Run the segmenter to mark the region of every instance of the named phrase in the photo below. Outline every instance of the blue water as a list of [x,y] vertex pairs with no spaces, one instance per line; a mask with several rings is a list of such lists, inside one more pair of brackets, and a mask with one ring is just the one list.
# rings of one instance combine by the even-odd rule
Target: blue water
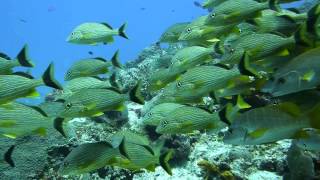
[[[122,62],[124,62],[135,59],[140,51],[152,43],[156,42],[164,30],[169,26],[175,23],[180,22],[190,21],[196,17],[207,14],[205,10],[195,6],[193,0],[92,0],[88,1],[70,0],[2,0],[0,8],[1,15],[0,18],[1,25],[0,32],[0,51],[5,53],[14,58],[25,43],[29,44],[30,56],[37,66],[32,71],[33,76],[40,77],[47,66],[52,60],[55,64],[56,68],[56,78],[63,83],[63,78],[66,71],[72,63],[82,58],[100,56],[109,59],[117,49],[120,49],[120,57]],[[91,46],[70,44],[65,41],[66,38],[75,26],[87,21],[107,22],[116,29],[124,22],[128,23],[127,33],[130,39],[130,41],[117,36],[114,44],[110,45]],[[43,96],[51,90],[47,88],[40,88],[40,91]],[[88,54],[89,50],[93,52],[93,56]],[[291,4],[292,7],[297,4]]]

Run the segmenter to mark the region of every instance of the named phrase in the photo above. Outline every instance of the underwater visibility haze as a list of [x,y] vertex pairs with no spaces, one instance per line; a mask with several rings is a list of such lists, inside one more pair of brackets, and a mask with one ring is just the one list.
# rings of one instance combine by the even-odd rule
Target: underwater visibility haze
[[104,0],[83,1],[67,0],[27,1],[5,0],[1,3],[0,54],[0,179],[134,179],[138,180],[151,179],[204,180],[219,179],[226,180],[247,179],[251,180],[268,179],[308,180],[320,178],[320,91],[320,1],[316,0],[164,0],[159,1],[133,0],[108,1]]

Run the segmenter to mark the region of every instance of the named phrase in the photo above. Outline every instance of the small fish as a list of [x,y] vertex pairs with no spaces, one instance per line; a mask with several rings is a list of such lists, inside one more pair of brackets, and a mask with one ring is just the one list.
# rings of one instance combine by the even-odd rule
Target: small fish
[[288,36],[292,35],[303,21],[301,20],[302,16],[303,15],[305,21],[307,19],[307,15],[306,13],[301,15],[297,19],[295,16],[283,13],[281,13],[271,10],[264,10],[266,11],[262,11],[262,16],[257,18],[246,21],[247,22],[253,25],[258,26],[259,29],[258,32],[263,33],[278,33],[283,34]]
[[28,74],[20,72],[12,75],[0,75],[0,104],[4,104],[19,98],[26,97],[38,97],[39,95],[35,88],[43,85],[56,89],[62,89],[61,85],[54,78],[54,65],[51,63],[46,70],[43,75],[41,79],[33,79],[33,77]]
[[179,38],[180,41],[196,41],[200,39],[205,39],[209,41],[214,41],[212,40],[218,41],[219,37],[221,40],[221,36],[226,35],[234,31],[236,32],[240,31],[236,28],[236,24],[229,24],[231,25],[219,26],[206,26],[208,25],[200,26],[194,26],[192,27],[190,26],[182,32]]
[[222,25],[238,23],[242,22],[242,21],[256,17],[263,10],[268,9],[279,10],[279,8],[277,4],[277,0],[270,0],[266,2],[260,3],[254,0],[239,0],[229,1],[229,0],[219,4],[216,8],[215,6],[214,11],[209,14],[206,21],[206,24],[211,25]]
[[320,130],[318,129],[309,128],[302,130],[295,135],[295,140],[292,142],[302,149],[306,150],[319,152],[320,150],[320,143],[319,145],[320,139]]
[[271,143],[279,140],[288,139],[292,139],[296,133],[300,131],[302,128],[319,127],[316,117],[312,117],[312,114],[315,114],[319,108],[312,112],[307,114],[300,111],[300,108],[296,105],[289,102],[285,102],[278,105],[274,105],[263,107],[258,108],[250,110],[242,114],[237,115],[233,121],[229,129],[224,138],[224,142],[229,144],[240,145],[255,145],[267,143]]
[[79,77],[66,82],[63,88],[63,92],[61,95],[57,95],[56,99],[64,99],[70,96],[74,93],[84,89],[96,89],[111,88],[111,83],[110,85],[109,81],[103,81],[102,79],[95,77]]
[[113,148],[112,145],[106,142],[97,142],[95,143],[90,143],[82,144],[77,147],[71,151],[65,159],[64,159],[62,164],[59,169],[58,173],[61,175],[78,175],[90,172],[106,166],[111,165],[120,161],[124,164],[129,162],[120,152],[118,148]]
[[90,55],[91,55],[95,54],[91,51],[88,51],[89,56]]
[[23,19],[20,18],[19,21],[23,23],[27,23],[27,20]]
[[212,113],[212,114],[202,109],[194,107],[187,106],[183,106],[183,107],[176,108],[176,109],[167,114],[167,116],[161,120],[159,125],[157,126],[156,131],[157,133],[164,134],[176,134],[191,133],[195,131],[196,130],[211,130],[218,131],[227,125],[224,122],[220,121],[220,118],[218,113]]
[[174,43],[179,42],[179,37],[182,32],[189,23],[188,22],[184,22],[182,23],[178,23],[171,26],[166,29],[165,31],[161,36],[159,41],[163,43]]
[[163,89],[162,93],[157,103],[171,102],[174,103],[198,103],[202,102],[202,97],[209,96],[209,92],[210,93],[229,86],[233,83],[233,79],[239,77],[241,74],[237,68],[227,69],[221,67],[215,66],[200,66],[188,70],[188,71],[179,77],[176,81],[171,83]]
[[7,75],[12,74],[12,68],[20,66],[27,67],[34,67],[34,65],[28,55],[28,47],[26,44],[21,50],[15,59],[11,59],[10,57],[3,53],[0,53],[0,75]]
[[185,106],[181,104],[169,103],[163,103],[154,107],[148,112],[147,112],[143,118],[143,123],[146,125],[158,126],[161,120],[165,118],[171,111],[173,111],[178,108],[183,106]]
[[172,149],[168,151],[163,154],[159,154],[164,144],[164,141],[159,141],[153,146],[144,142],[145,137],[130,133],[124,133],[125,135],[119,148],[122,149],[119,151],[123,152],[130,161],[130,163],[115,163],[114,165],[119,167],[124,168],[135,171],[143,169],[154,172],[157,165],[160,164],[163,169],[170,175],[172,175],[171,167],[168,162],[171,158],[173,153]]
[[111,60],[111,62],[108,61],[103,58],[99,57],[91,59],[85,59],[75,62],[68,70],[65,76],[65,80],[68,81],[76,78],[83,77],[95,76],[100,74],[104,74],[108,72],[110,70],[108,69],[112,64],[114,67],[118,67],[121,68],[119,60],[119,51],[116,51]]
[[142,104],[144,103],[143,99],[140,93],[141,83],[139,83],[127,94],[123,94],[113,88],[105,89],[84,89],[73,94],[65,100],[64,104],[65,110],[61,113],[60,117],[90,117],[102,115],[105,111],[115,110],[122,111],[124,108],[124,101],[130,100],[137,103]]
[[288,47],[293,46],[296,42],[296,36],[292,36],[288,38],[273,34],[265,33],[260,34],[256,33],[241,36],[236,40],[229,45],[230,46],[225,47],[225,54],[221,58],[220,63],[235,64],[239,63],[245,51],[250,55],[250,61],[256,61],[265,58],[269,56],[288,56],[289,52]]
[[210,47],[206,48],[198,46],[190,46],[192,47],[187,47],[180,50],[172,57],[171,61],[171,65],[166,69],[162,69],[156,72],[151,76],[150,81],[150,86],[151,90],[158,90],[164,87],[169,83],[173,81],[181,74],[188,69],[200,64],[212,61],[214,53],[214,49]]
[[53,123],[52,119],[47,117],[47,115],[38,107],[34,107],[28,106],[18,103],[13,102],[9,104],[0,105],[0,135],[10,138],[15,138],[24,136],[30,134],[37,134],[41,136],[46,136],[46,129],[51,127]]
[[320,55],[320,48],[315,48],[313,49],[301,54],[293,59],[288,63],[273,74],[269,79],[268,83],[263,87],[262,92],[270,93],[274,96],[280,96],[292,93],[310,89],[314,89],[318,87],[320,83],[320,79],[318,78],[320,73],[320,65],[318,60]]
[[15,167],[15,164],[12,158],[12,155],[15,148],[15,145],[14,145],[10,146],[10,148],[4,153],[3,157],[4,161],[8,163],[11,167]]
[[78,44],[82,44],[95,45],[98,43],[102,43],[106,44],[113,43],[114,41],[113,35],[114,36],[118,35],[126,39],[128,39],[127,35],[125,34],[126,24],[124,24],[118,29],[113,29],[109,24],[105,23],[87,22],[89,23],[84,23],[76,27],[68,37],[66,41],[70,43]]

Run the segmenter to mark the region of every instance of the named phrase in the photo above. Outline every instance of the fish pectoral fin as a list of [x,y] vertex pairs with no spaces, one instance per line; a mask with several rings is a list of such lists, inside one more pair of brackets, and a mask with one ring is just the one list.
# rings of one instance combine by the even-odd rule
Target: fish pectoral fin
[[98,117],[104,115],[104,113],[102,112],[98,112],[94,114],[93,113],[92,117]]
[[33,131],[35,133],[41,136],[46,136],[47,135],[46,130],[46,129],[42,127],[40,128],[39,128]]
[[237,105],[239,108],[240,109],[246,109],[251,108],[251,105],[245,102],[243,98],[242,99],[241,95],[238,95],[237,100]]
[[290,53],[288,49],[283,49],[283,50],[277,53],[276,55],[279,56],[288,56]]
[[96,103],[92,103],[90,104],[89,104],[85,106],[86,110],[90,111],[91,110],[95,109],[96,107]]
[[123,112],[126,108],[127,107],[123,104],[122,104],[115,109],[115,110],[121,112]]
[[213,42],[211,43],[218,42],[221,40],[217,38],[213,38],[211,39],[205,40],[208,42]]
[[114,42],[114,38],[111,36],[109,37],[107,37],[104,42],[105,43],[113,43]]
[[190,121],[186,121],[181,124],[180,123],[180,128],[187,128],[193,125],[192,121],[188,120]]
[[8,138],[15,139],[17,138],[17,135],[13,133],[8,133],[10,134],[2,134],[3,136]]
[[315,76],[315,72],[313,70],[309,70],[311,71],[306,72],[302,77],[301,79],[305,81],[306,81],[310,82],[314,77]]
[[269,129],[265,128],[261,128],[259,129],[258,129],[252,132],[248,133],[248,136],[252,138],[259,138],[263,136],[267,131]]
[[26,96],[26,97],[31,98],[35,98],[40,97],[40,94],[35,90],[37,89],[32,89]]
[[14,120],[1,120],[0,123],[0,127],[5,128],[10,128],[16,125],[16,121]]
[[10,110],[14,109],[14,107],[11,102],[8,103],[0,105],[0,108],[4,108],[5,109]]
[[235,11],[236,12],[231,13],[227,15],[224,15],[223,19],[230,19],[234,17],[236,17],[240,15],[240,13]]
[[155,164],[153,163],[149,165],[144,169],[146,169],[152,172],[155,172]]

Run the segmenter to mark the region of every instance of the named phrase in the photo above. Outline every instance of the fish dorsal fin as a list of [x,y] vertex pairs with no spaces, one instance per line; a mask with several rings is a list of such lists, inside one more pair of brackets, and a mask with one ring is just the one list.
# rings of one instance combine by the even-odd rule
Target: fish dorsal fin
[[113,29],[113,27],[107,23],[103,23],[105,22],[101,23],[101,24],[106,26],[107,27],[111,29]]
[[0,52],[0,58],[6,59],[7,60],[11,60],[11,58],[7,55],[3,53]]
[[33,79],[35,78],[31,75],[27,73],[23,72],[14,72],[13,75],[21,76],[29,79]]
[[64,99],[58,99],[53,102],[65,103],[67,101]]
[[12,159],[12,154],[14,150],[15,146],[16,145],[12,145],[5,153],[4,155],[4,159],[11,167],[15,167],[14,161]]
[[92,59],[103,61],[103,62],[107,62],[107,60],[101,57],[96,57]]
[[27,106],[38,112],[42,115],[46,117],[48,117],[48,116],[40,107],[36,106]]

